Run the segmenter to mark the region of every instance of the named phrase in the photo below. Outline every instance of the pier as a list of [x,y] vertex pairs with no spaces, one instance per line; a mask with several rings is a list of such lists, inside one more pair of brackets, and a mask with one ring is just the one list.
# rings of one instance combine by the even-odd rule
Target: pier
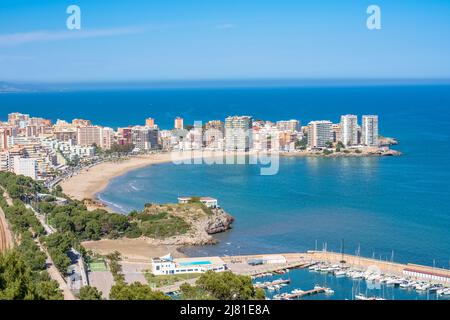
[[269,282],[262,283],[256,284],[255,283],[255,287],[260,288],[267,288],[271,286],[285,284],[287,284],[291,282],[290,279],[279,279]]

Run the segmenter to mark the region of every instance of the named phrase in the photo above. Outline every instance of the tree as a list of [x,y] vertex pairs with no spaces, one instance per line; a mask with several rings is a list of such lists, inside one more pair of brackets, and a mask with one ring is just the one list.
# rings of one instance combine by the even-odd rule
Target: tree
[[53,281],[48,281],[48,275],[45,277],[35,277],[32,271],[18,251],[14,250],[0,255],[0,300],[59,300],[63,299],[63,296],[59,290],[57,284]]
[[265,297],[264,291],[260,289],[255,289],[250,277],[241,275],[234,275],[231,271],[219,272],[208,271],[200,276],[194,287],[189,284],[184,284],[180,287],[183,299],[207,300],[207,299],[230,300],[257,300],[264,299]]
[[111,288],[110,295],[110,300],[170,300],[170,298],[163,293],[159,291],[153,291],[148,285],[144,285],[140,283],[136,282],[127,285],[124,281],[120,281]]
[[103,300],[102,296],[102,292],[97,289],[97,288],[89,286],[85,286],[80,289],[79,296],[80,300]]

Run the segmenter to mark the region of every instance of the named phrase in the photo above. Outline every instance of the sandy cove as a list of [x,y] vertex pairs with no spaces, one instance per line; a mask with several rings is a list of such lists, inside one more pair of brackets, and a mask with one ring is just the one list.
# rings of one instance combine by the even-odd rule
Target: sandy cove
[[[160,153],[145,155],[134,156],[119,160],[101,163],[92,167],[81,170],[78,174],[66,179],[60,183],[64,193],[74,199],[82,201],[86,199],[90,199],[97,202],[97,194],[104,190],[112,179],[133,170],[156,164],[173,162],[173,159],[180,161],[184,161],[188,159],[193,159],[193,161],[205,159],[212,159],[215,157],[222,157],[224,153],[220,152],[216,153],[212,151],[202,153],[186,151],[187,152],[176,152],[174,157],[172,153]],[[237,156],[248,154],[241,152],[231,153]],[[99,203],[92,203],[92,206],[87,207],[99,207]],[[107,207],[101,207],[107,209]]]

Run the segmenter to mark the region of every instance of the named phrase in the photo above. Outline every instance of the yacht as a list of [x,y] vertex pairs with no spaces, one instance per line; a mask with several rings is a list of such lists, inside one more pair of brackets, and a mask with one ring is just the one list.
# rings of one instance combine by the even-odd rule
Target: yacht
[[342,277],[346,275],[347,273],[347,271],[340,269],[342,270],[338,270],[334,272],[334,275],[337,277]]
[[330,295],[332,295],[336,292],[330,288],[325,288],[325,294]]

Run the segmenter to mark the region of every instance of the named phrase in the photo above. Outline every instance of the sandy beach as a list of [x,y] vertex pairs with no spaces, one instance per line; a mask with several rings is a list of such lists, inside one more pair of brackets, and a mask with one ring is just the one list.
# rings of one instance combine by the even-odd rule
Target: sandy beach
[[91,199],[95,199],[97,194],[106,188],[110,181],[112,179],[124,174],[129,171],[154,164],[161,163],[172,162],[170,153],[159,153],[157,154],[134,156],[126,159],[102,163],[88,169],[85,169],[76,175],[60,183],[61,186],[64,192],[72,198],[78,200]]
[[[92,209],[98,207],[109,210],[106,206],[102,206],[97,200],[97,194],[106,188],[111,180],[116,177],[120,176],[130,171],[155,164],[162,163],[173,162],[173,158],[177,161],[189,161],[196,162],[197,160],[202,161],[202,158],[211,160],[215,158],[218,159],[223,157],[224,153],[220,152],[217,153],[208,151],[200,153],[187,151],[186,152],[166,153],[160,153],[145,155],[134,156],[121,160],[106,162],[97,165],[83,170],[76,175],[61,182],[60,184],[63,189],[64,193],[72,198],[80,201],[89,199],[94,201],[87,207]],[[237,156],[248,155],[248,153],[238,152],[234,152],[233,155]]]

